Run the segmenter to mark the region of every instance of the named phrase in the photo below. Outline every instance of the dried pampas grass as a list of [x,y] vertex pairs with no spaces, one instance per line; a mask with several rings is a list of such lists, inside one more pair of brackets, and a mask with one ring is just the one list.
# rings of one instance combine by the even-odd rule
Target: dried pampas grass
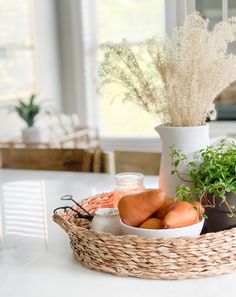
[[105,56],[99,68],[100,92],[108,92],[116,90],[116,94],[110,94],[110,96],[131,101],[141,106],[147,111],[158,116],[164,124],[175,126],[194,126],[203,125],[208,117],[214,117],[214,98],[231,83],[236,80],[236,56],[227,53],[228,44],[236,40],[236,18],[232,18],[227,21],[218,23],[212,31],[208,31],[208,20],[202,18],[197,11],[186,17],[184,25],[176,29],[171,37],[160,43],[154,38],[146,41],[144,45],[133,47],[129,46],[125,41],[119,45],[107,43],[101,46]]

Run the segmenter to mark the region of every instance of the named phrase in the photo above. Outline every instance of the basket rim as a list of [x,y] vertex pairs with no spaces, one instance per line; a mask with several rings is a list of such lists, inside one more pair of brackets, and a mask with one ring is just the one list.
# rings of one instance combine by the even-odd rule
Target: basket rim
[[[211,232],[203,234],[198,235],[193,237],[182,236],[174,238],[151,238],[134,235],[129,234],[129,235],[124,234],[118,235],[114,235],[110,233],[100,232],[95,231],[84,227],[78,226],[69,221],[65,219],[65,216],[69,214],[70,212],[73,216],[73,212],[69,209],[66,213],[64,212],[59,211],[53,214],[52,218],[53,218],[54,222],[61,226],[68,234],[70,231],[74,233],[77,231],[80,231],[88,233],[99,234],[99,236],[106,235],[114,239],[117,238],[130,239],[134,239],[134,238],[142,240],[147,240],[154,243],[167,242],[172,243],[170,242],[181,240],[192,241],[193,239],[197,240],[206,239],[209,237],[215,237],[220,236],[226,233],[236,232],[236,227],[229,229],[216,232]],[[80,199],[80,203],[84,203],[91,199],[95,199],[101,196],[106,196],[111,195],[112,192],[104,192],[102,193],[90,196],[81,200]],[[68,231],[66,231],[62,224],[66,225],[68,227]],[[85,220],[80,218],[79,218],[76,220]],[[72,205],[75,206],[77,205]]]
[[[164,239],[168,239],[169,241],[182,238],[188,238],[190,237],[184,236],[182,236],[174,238],[151,238],[134,235],[128,235],[124,234],[118,235],[114,235],[110,233],[103,232],[99,232],[89,229],[75,225],[72,223],[64,219],[63,215],[61,215],[58,213],[57,213],[52,216],[52,217],[54,221],[58,224],[59,223],[55,220],[59,217],[63,219],[62,220],[72,227],[77,229],[80,230],[80,229],[84,231],[95,233],[104,234],[108,234],[115,238],[118,237],[135,237],[149,239],[156,241],[159,241]],[[211,232],[199,235],[190,238],[201,238],[202,238],[210,234],[219,234],[219,235],[226,232],[226,231],[228,232],[232,230],[235,230],[236,232],[236,227],[233,228],[221,231],[215,232]],[[77,220],[85,220],[83,219],[77,218],[79,219]],[[178,229],[180,228],[175,228]],[[187,227],[189,227],[188,225]],[[183,228],[185,228],[184,226]]]

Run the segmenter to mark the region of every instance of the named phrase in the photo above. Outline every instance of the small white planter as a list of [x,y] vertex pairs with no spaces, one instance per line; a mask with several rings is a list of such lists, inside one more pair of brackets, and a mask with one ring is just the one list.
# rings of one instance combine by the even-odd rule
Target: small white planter
[[[187,155],[188,161],[191,160],[193,154],[198,151],[205,148],[209,145],[209,125],[202,125],[204,126],[184,127],[175,127],[159,126],[155,128],[160,136],[162,143],[162,153],[160,169],[160,187],[164,189],[169,197],[174,197],[175,193],[176,185],[184,182],[175,175],[171,174],[172,169],[170,152],[171,154],[171,147],[174,145],[179,149],[185,154]],[[181,168],[181,171],[185,171],[186,168]],[[186,184],[189,185],[189,183]]]
[[28,143],[37,143],[41,141],[40,132],[39,128],[35,127],[28,127],[22,130],[22,138],[23,142]]
[[98,208],[95,213],[95,215],[91,223],[90,229],[97,232],[106,233],[110,233],[114,235],[120,235],[121,233],[120,218],[118,210],[114,208]]

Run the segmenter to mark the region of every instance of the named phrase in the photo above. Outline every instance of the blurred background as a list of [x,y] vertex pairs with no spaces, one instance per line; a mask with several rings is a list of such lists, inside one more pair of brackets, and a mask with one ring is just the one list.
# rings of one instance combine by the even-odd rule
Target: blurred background
[[[185,15],[196,9],[205,17],[210,18],[210,29],[220,20],[236,15],[236,0],[230,0],[122,0],[0,0],[0,140],[2,144],[22,144],[21,130],[25,128],[25,124],[16,112],[10,111],[8,107],[15,104],[15,100],[22,99],[27,101],[31,94],[37,94],[37,102],[46,101],[52,111],[50,115],[41,117],[35,124],[40,130],[42,137],[41,141],[49,147],[54,140],[54,146],[63,139],[77,139],[83,136],[89,137],[102,148],[108,150],[121,150],[154,151],[160,150],[160,143],[158,135],[154,132],[154,127],[159,124],[159,119],[151,116],[137,106],[131,103],[123,103],[108,96],[102,97],[97,94],[97,67],[101,56],[99,45],[107,41],[118,43],[125,38],[131,46],[141,45],[148,38],[155,36],[160,39],[171,33],[175,26],[183,24]],[[236,136],[235,122],[236,118],[236,84],[232,84],[216,99],[218,114],[217,121],[210,123],[212,137],[228,135],[232,137]],[[233,44],[229,51],[236,52],[236,45]],[[90,136],[91,129],[95,135]],[[81,135],[77,133],[82,130]]]

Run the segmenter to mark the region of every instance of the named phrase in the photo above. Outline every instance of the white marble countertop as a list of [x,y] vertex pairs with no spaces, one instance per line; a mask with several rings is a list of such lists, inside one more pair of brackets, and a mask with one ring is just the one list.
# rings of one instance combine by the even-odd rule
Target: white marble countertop
[[[155,296],[172,297],[197,296],[222,297],[233,293],[236,289],[236,274],[225,275],[197,280],[169,281],[148,280],[125,277],[117,277],[108,274],[91,271],[77,263],[72,256],[68,238],[61,228],[54,223],[51,218],[53,209],[62,205],[59,199],[63,194],[73,194],[78,200],[93,194],[112,190],[114,181],[112,176],[103,174],[94,174],[21,170],[0,170],[0,297],[37,297],[94,296],[98,297]],[[145,183],[146,187],[155,187],[157,183],[157,177],[146,177]]]

